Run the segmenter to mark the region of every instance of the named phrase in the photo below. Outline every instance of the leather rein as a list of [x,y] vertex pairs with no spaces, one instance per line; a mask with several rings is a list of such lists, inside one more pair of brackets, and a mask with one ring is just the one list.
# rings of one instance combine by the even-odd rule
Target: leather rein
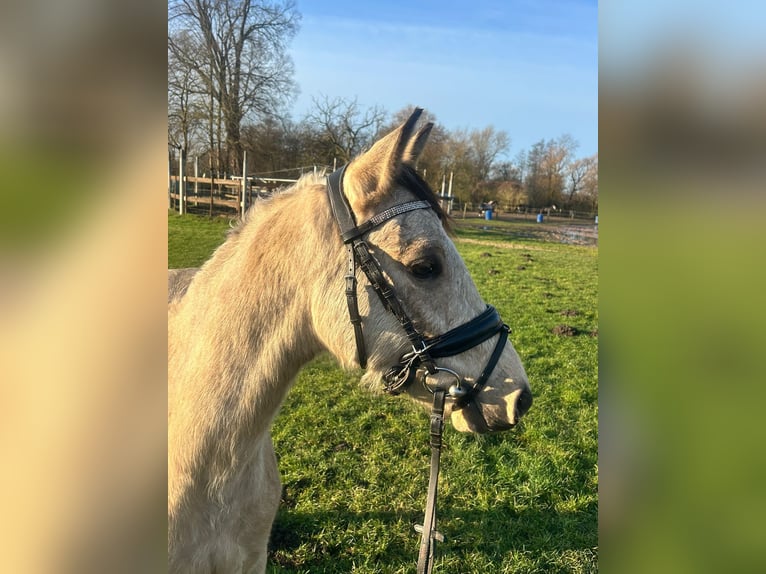
[[[433,396],[430,430],[432,451],[428,493],[424,524],[414,527],[421,535],[417,574],[427,574],[432,571],[435,540],[444,541],[444,537],[436,530],[436,502],[445,400],[448,395],[455,401],[454,409],[466,407],[483,388],[502,354],[510,329],[502,320],[494,307],[487,305],[486,310],[473,319],[441,335],[427,338],[416,329],[397,296],[393,286],[387,279],[364,238],[367,233],[390,219],[414,210],[433,208],[426,199],[406,202],[385,210],[358,225],[343,188],[345,165],[327,177],[327,191],[333,213],[347,251],[347,272],[345,278],[345,290],[350,320],[353,325],[359,365],[365,369],[367,362],[367,355],[358,306],[356,270],[360,267],[386,309],[396,317],[413,347],[401,357],[399,362],[391,367],[384,376],[384,391],[397,396],[413,383],[420,372],[423,385]],[[435,359],[458,355],[495,336],[499,337],[487,363],[477,378],[471,384],[455,371],[436,365]],[[442,372],[454,377],[455,381],[447,390],[440,386],[430,387],[426,381],[427,376]]]

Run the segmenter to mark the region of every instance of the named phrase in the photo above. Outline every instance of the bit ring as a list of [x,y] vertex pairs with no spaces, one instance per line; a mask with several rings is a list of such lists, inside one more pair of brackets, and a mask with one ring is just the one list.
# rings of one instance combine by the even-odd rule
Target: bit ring
[[[462,380],[459,374],[448,368],[436,366],[435,369],[437,373],[441,371],[451,375],[455,377],[456,383],[451,385],[448,392],[452,397],[462,396],[465,392],[461,385]],[[438,387],[430,387],[426,380],[429,374],[426,370],[422,378],[422,383],[424,387],[429,393],[433,394]]]

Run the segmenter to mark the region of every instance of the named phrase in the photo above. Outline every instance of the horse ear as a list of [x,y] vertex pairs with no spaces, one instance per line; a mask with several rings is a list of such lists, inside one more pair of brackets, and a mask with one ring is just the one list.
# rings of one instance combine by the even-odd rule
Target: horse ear
[[418,160],[424,149],[431,131],[434,125],[431,121],[420,129],[417,133],[408,143],[401,161],[415,169]]
[[415,126],[423,110],[416,107],[409,118],[399,127],[378,141],[367,151],[348,164],[344,178],[344,190],[354,210],[361,214],[371,209],[391,190],[394,180],[403,164],[412,165],[421,152],[431,128],[427,125],[413,135]]

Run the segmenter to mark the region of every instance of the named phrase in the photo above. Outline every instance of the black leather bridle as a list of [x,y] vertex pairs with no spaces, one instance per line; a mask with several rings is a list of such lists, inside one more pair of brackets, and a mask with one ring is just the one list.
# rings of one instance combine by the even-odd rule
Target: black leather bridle
[[[420,369],[424,386],[433,394],[434,399],[431,417],[431,438],[432,456],[431,473],[425,519],[422,527],[416,527],[422,534],[418,568],[419,573],[430,572],[433,564],[433,540],[444,540],[435,529],[435,504],[443,423],[444,402],[447,393],[455,400],[454,408],[462,408],[468,405],[482,389],[499,360],[507,340],[510,329],[502,320],[494,307],[487,305],[486,310],[473,319],[441,335],[426,337],[416,329],[378,263],[364,238],[368,232],[392,218],[414,210],[432,208],[426,199],[406,202],[387,209],[358,225],[343,188],[345,165],[327,177],[327,190],[333,214],[347,250],[346,296],[350,319],[354,329],[358,362],[362,368],[366,368],[367,356],[362,327],[362,320],[358,310],[356,268],[360,267],[383,304],[398,320],[409,340],[412,350],[402,355],[399,362],[390,368],[384,376],[384,391],[395,395],[401,393],[414,382]],[[477,378],[471,384],[453,370],[436,365],[435,359],[458,355],[497,335],[498,339],[487,363]],[[426,382],[427,375],[443,372],[454,377],[455,381],[447,390],[438,386],[431,388]]]
[[[473,319],[443,334],[432,337],[426,337],[418,331],[404,309],[391,283],[386,279],[378,262],[372,254],[364,236],[370,231],[390,219],[413,210],[431,208],[431,204],[424,200],[411,201],[393,206],[357,226],[353,212],[343,191],[342,181],[346,165],[328,176],[327,190],[332,210],[347,249],[346,294],[350,320],[354,328],[358,362],[362,368],[366,368],[367,356],[362,327],[362,321],[358,309],[356,269],[358,264],[386,309],[397,318],[411,344],[412,350],[404,354],[396,365],[392,366],[384,376],[385,391],[394,395],[399,394],[415,381],[417,370],[424,368],[427,373],[432,375],[440,371],[448,373],[455,377],[455,384],[449,388],[449,393],[456,401],[457,408],[467,405],[483,388],[502,353],[510,329],[502,320],[494,307],[487,305],[486,310]],[[434,359],[458,355],[499,334],[498,341],[485,367],[472,384],[453,371],[436,365]]]

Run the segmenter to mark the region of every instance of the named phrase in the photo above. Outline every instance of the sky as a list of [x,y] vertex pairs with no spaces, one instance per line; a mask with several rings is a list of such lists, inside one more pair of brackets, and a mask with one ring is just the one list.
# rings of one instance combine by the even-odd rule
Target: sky
[[411,104],[423,107],[448,129],[480,129],[489,126],[508,132],[511,142],[508,159],[542,139],[550,140],[569,133],[579,143],[578,158],[598,152],[598,12],[596,0],[388,0],[384,1],[342,0],[297,0],[297,9],[302,15],[300,30],[288,49],[295,66],[295,79],[301,91],[291,111],[298,120],[312,107],[312,97],[356,99],[362,109],[378,105],[391,114]]

